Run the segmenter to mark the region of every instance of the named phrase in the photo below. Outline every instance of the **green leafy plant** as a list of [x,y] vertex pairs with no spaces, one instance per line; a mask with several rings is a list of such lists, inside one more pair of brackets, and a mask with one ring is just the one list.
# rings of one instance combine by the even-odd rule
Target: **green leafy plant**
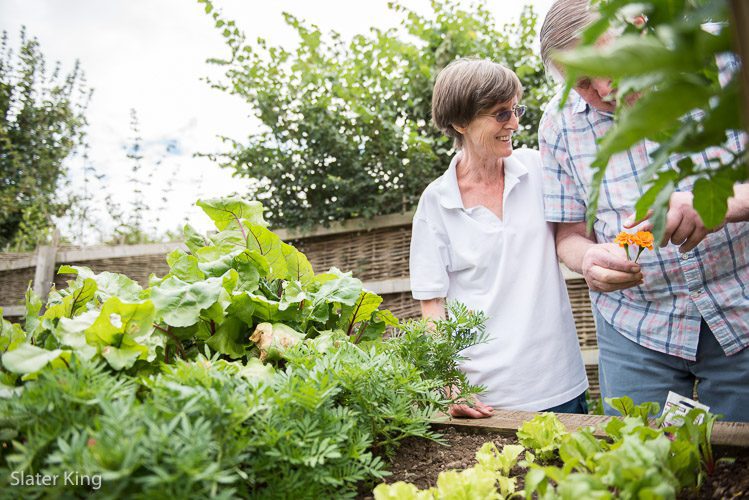
[[[649,186],[636,204],[637,218],[643,218],[652,208],[655,238],[658,242],[663,235],[669,198],[682,182],[693,182],[694,206],[707,227],[715,227],[724,220],[727,210],[727,199],[733,195],[733,185],[749,178],[746,150],[738,151],[726,146],[728,130],[742,130],[739,102],[740,86],[739,72],[719,69],[720,57],[732,49],[728,1],[682,0],[599,0],[596,4],[602,17],[583,33],[583,44],[577,49],[556,57],[567,73],[567,92],[581,75],[611,77],[618,90],[617,102],[623,103],[636,94],[640,95],[633,105],[618,105],[615,124],[600,142],[597,155],[591,166],[594,173],[587,219],[591,228],[594,220],[602,181],[611,156],[627,149],[645,138],[661,144],[653,154],[644,181]],[[708,147],[715,147],[707,169],[698,169],[688,155],[700,153]],[[592,47],[594,41],[611,27],[622,32],[605,48]],[[672,169],[665,166],[669,158],[679,160]],[[634,22],[639,14],[645,22]]]
[[541,413],[523,424],[518,430],[517,435],[520,443],[525,447],[533,450],[540,461],[549,461],[557,455],[557,451],[562,441],[563,437],[567,434],[567,430],[554,413]]
[[440,440],[428,425],[432,415],[450,402],[440,389],[454,376],[449,358],[480,335],[465,329],[482,331],[482,317],[467,312],[439,325],[446,333],[419,339],[424,352],[439,352],[442,372],[404,355],[404,336],[383,340],[384,325],[399,326],[392,314],[379,309],[382,298],[362,288],[361,281],[337,270],[315,275],[306,257],[266,228],[261,204],[232,198],[199,201],[218,231],[206,237],[186,226],[186,250],[177,250],[166,256],[171,271],[163,277],[152,276],[146,289],[123,275],[108,272],[96,273],[82,266],[61,266],[60,272],[71,276],[67,288],[51,291],[44,312],[38,298],[27,292],[25,327],[0,320],[0,487],[10,486],[13,473],[59,475],[71,470],[99,479],[96,483],[59,483],[49,490],[38,484],[23,490],[30,495],[84,496],[93,492],[110,498],[164,496],[247,498],[318,496],[353,497],[358,483],[384,477],[384,461],[408,435]]
[[483,388],[479,386],[472,386],[465,375],[458,366],[463,357],[460,353],[468,347],[485,342],[487,337],[484,326],[486,317],[483,312],[469,310],[464,304],[450,301],[447,306],[449,319],[436,321],[432,323],[426,320],[411,321],[400,325],[398,330],[391,336],[391,345],[403,358],[407,359],[420,369],[427,378],[440,381],[446,397],[459,397],[470,402],[471,396],[482,392]]
[[477,465],[460,471],[450,470],[441,472],[438,477],[436,487],[425,490],[420,490],[412,484],[401,481],[391,484],[380,484],[374,489],[373,493],[376,500],[427,500],[436,499],[452,500],[477,498],[502,500],[521,496],[520,492],[516,492],[516,479],[508,477],[509,470],[517,463],[518,456],[525,450],[522,446],[514,445],[505,445],[500,453],[493,443],[489,442],[483,445],[476,455]]
[[648,423],[648,419],[657,415],[660,411],[660,407],[659,403],[653,402],[645,402],[635,406],[632,399],[627,396],[616,398],[605,398],[606,403],[619,412],[622,416],[640,418],[646,426]]
[[693,462],[699,461],[700,473],[695,482],[698,487],[703,481],[705,476],[709,476],[713,474],[717,465],[722,462],[729,463],[734,459],[725,457],[715,460],[711,442],[712,430],[716,421],[722,415],[716,415],[698,408],[689,411],[680,426],[665,428],[666,432],[672,433],[679,441],[686,443],[696,443],[697,449],[689,447],[682,454],[689,453]]
[[270,211],[269,220],[275,225],[309,227],[343,219],[401,212],[414,208],[426,184],[446,170],[451,152],[451,142],[431,125],[431,93],[437,73],[455,58],[472,56],[494,60],[514,69],[526,87],[524,102],[529,108],[514,139],[516,145],[537,146],[536,130],[542,106],[552,94],[539,57],[534,52],[536,14],[528,7],[516,22],[498,29],[491,12],[477,4],[469,9],[442,0],[431,2],[431,11],[423,15],[394,2],[388,5],[403,20],[400,29],[379,30],[375,28],[348,41],[335,32],[326,32],[290,14],[284,14],[285,23],[298,35],[299,45],[293,50],[271,45],[267,40],[246,37],[236,22],[221,15],[210,0],[199,0],[224,38],[230,55],[209,60],[224,69],[226,78],[212,86],[243,98],[264,127],[246,140],[228,139],[229,151],[209,156],[238,175],[258,180],[249,196],[263,200]]
[[[685,425],[679,428],[652,428],[646,417],[655,406],[652,402],[635,407],[628,397],[610,401],[630,414],[620,419],[611,419],[606,427],[607,438],[596,437],[593,427],[567,433],[553,414],[542,414],[525,423],[517,432],[518,439],[529,449],[516,445],[505,445],[500,453],[492,443],[485,443],[477,453],[477,465],[462,471],[448,471],[440,473],[436,487],[421,491],[410,483],[400,482],[390,485],[381,484],[374,489],[376,500],[393,498],[414,499],[490,498],[508,498],[521,495],[526,498],[555,499],[591,498],[596,499],[631,498],[676,498],[677,494],[698,487],[708,468],[710,432],[716,417],[695,409],[685,416]],[[515,491],[515,478],[507,475],[516,463],[526,468],[523,491]],[[549,465],[548,460],[556,457],[555,449],[563,465]],[[535,451],[544,461],[535,461],[530,449]],[[526,460],[518,462],[517,458],[524,451]]]
[[699,426],[709,423],[697,424],[699,412],[692,412],[686,417],[690,425],[681,431],[670,428],[652,428],[646,417],[656,405],[648,403],[635,407],[629,398],[620,398],[611,401],[614,407],[620,407],[631,414],[620,419],[611,419],[605,427],[608,440],[596,438],[591,429],[583,429],[564,436],[559,447],[559,456],[563,463],[562,467],[532,463],[525,479],[525,494],[528,499],[535,493],[541,498],[573,497],[592,498],[673,498],[682,490],[699,486],[706,467],[700,461],[700,450],[699,439],[694,433]]

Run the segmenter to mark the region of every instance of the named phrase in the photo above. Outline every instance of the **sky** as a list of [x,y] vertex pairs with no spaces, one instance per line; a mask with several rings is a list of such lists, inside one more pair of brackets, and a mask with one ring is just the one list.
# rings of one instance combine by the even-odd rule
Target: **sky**
[[[249,105],[239,98],[211,88],[204,78],[221,80],[221,69],[206,62],[208,58],[228,55],[223,39],[197,0],[0,0],[0,29],[8,32],[11,45],[17,48],[21,26],[25,26],[29,36],[37,37],[48,63],[58,60],[67,73],[78,60],[94,93],[87,112],[88,124],[89,161],[103,177],[101,188],[95,190],[102,231],[109,231],[104,199],[107,193],[127,212],[135,197],[128,180],[132,163],[125,157],[133,136],[130,125],[131,109],[137,113],[143,148],[142,172],[151,185],[144,187],[143,199],[147,207],[146,227],[158,227],[161,232],[183,225],[186,220],[200,230],[207,230],[211,223],[193,203],[199,198],[223,196],[245,190],[251,181],[231,176],[231,171],[195,154],[226,151],[221,136],[243,141],[259,127]],[[214,0],[214,5],[226,18],[234,19],[250,41],[262,36],[271,44],[292,48],[298,42],[293,30],[284,23],[282,12],[288,12],[327,31],[336,30],[346,39],[375,27],[383,29],[397,26],[402,18],[387,7],[388,0],[356,2],[349,0]],[[542,17],[553,0],[485,0],[482,4],[494,14],[498,27],[517,19],[524,5],[531,3]],[[83,161],[78,156],[67,161],[73,190],[82,189]],[[430,11],[428,0],[401,0],[402,4],[422,14]],[[92,244],[98,235],[88,231],[78,236],[78,243]]]

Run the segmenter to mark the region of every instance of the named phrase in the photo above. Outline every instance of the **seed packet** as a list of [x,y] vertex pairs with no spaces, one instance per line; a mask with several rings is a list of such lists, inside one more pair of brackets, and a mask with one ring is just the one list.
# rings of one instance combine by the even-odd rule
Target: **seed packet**
[[[680,395],[672,391],[669,391],[664,407],[663,414],[665,417],[661,426],[673,426],[680,427],[683,423],[683,417],[691,410],[695,408],[703,409],[705,412],[709,411],[709,407],[696,401]],[[696,425],[702,423],[704,415],[699,415],[695,421]]]

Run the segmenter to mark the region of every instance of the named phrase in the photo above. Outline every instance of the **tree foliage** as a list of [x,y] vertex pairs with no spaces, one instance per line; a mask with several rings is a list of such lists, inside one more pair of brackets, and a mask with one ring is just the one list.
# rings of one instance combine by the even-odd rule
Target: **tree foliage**
[[[740,76],[738,71],[730,72],[731,33],[727,0],[601,0],[596,4],[603,16],[584,33],[584,44],[576,50],[558,57],[568,76],[568,90],[580,75],[611,77],[618,88],[618,102],[625,102],[628,95],[642,94],[631,106],[618,106],[615,125],[601,140],[598,154],[592,165],[595,173],[588,213],[589,225],[595,220],[598,195],[609,158],[614,154],[627,149],[643,139],[649,139],[661,144],[653,155],[644,181],[649,186],[636,205],[638,219],[643,217],[652,208],[657,241],[663,233],[670,195],[685,182],[693,186],[694,205],[707,227],[715,227],[722,222],[727,211],[727,199],[732,196],[734,183],[749,179],[746,150],[738,151],[727,146],[727,131],[742,129],[739,101]],[[723,154],[712,155],[708,169],[699,169],[689,156],[703,151],[709,147],[719,148]],[[611,27],[622,32],[608,47],[598,49],[591,44]],[[667,160],[675,158],[674,168],[667,166]]]
[[526,88],[524,101],[529,107],[522,130],[515,137],[515,145],[535,147],[540,108],[550,94],[539,57],[532,50],[536,33],[536,14],[528,7],[517,22],[498,29],[492,15],[480,5],[467,10],[449,2],[434,0],[430,15],[422,15],[392,2],[389,7],[403,18],[400,29],[379,30],[375,28],[346,42],[337,32],[326,33],[288,13],[284,18],[300,38],[295,50],[270,45],[265,39],[249,40],[233,21],[222,18],[209,0],[200,0],[223,35],[230,51],[229,58],[210,61],[225,67],[226,81],[213,86],[245,99],[263,126],[261,131],[250,135],[246,141],[228,140],[230,151],[212,156],[238,175],[260,180],[249,197],[261,199],[267,205],[269,221],[287,226],[309,226],[349,218],[400,212],[412,208],[428,183],[446,170],[452,145],[431,123],[431,94],[436,74],[453,59],[469,56],[492,59],[515,70]]
[[84,77],[77,63],[70,73],[64,74],[58,63],[50,71],[41,50],[38,40],[27,36],[25,29],[21,29],[19,49],[17,55],[10,47],[8,34],[4,30],[0,50],[0,179],[0,247],[22,250],[34,247],[38,241],[46,236],[52,223],[50,218],[62,214],[71,202],[57,198],[58,188],[65,180],[66,169],[63,161],[83,142],[83,129],[86,124],[85,113],[90,96]]

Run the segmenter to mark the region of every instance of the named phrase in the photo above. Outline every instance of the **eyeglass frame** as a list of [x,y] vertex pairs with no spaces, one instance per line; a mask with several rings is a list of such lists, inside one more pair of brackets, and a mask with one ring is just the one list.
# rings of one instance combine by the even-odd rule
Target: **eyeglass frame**
[[510,120],[513,114],[519,119],[524,115],[527,110],[527,105],[516,105],[509,109],[501,110],[495,113],[480,113],[479,116],[493,116],[498,123],[502,123],[506,122]]

